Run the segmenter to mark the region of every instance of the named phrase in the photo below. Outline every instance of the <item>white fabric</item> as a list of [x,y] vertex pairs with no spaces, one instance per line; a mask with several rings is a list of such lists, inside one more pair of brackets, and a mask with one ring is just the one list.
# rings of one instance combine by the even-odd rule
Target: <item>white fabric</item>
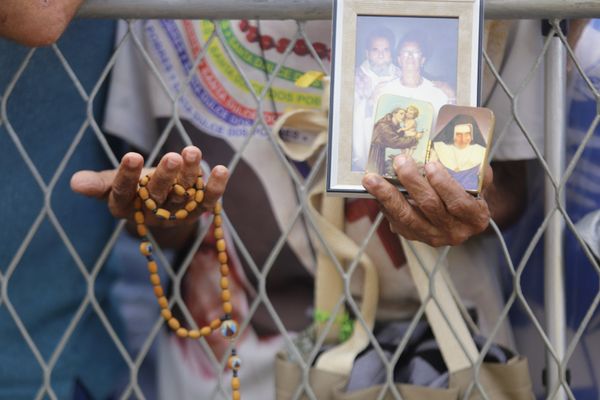
[[[173,112],[172,102],[167,90],[174,96],[180,88],[180,83],[186,79],[187,73],[182,70],[175,73],[175,62],[162,60],[152,49],[149,37],[157,36],[161,42],[168,42],[160,21],[149,21],[144,24],[138,22],[132,26],[136,36],[146,39],[146,45],[153,60],[162,72],[162,76],[170,86],[167,88],[163,87],[152,70],[146,63],[142,55],[131,38],[123,44],[113,70],[104,123],[105,130],[127,141],[146,153],[150,153],[161,132],[156,132],[155,117],[170,117]],[[271,168],[281,163],[273,150],[265,151],[265,146],[270,147],[265,135],[259,134],[247,144],[242,156],[254,170],[266,189],[276,217],[282,230],[294,216],[295,210],[288,206],[297,202],[294,188],[286,170],[282,168]],[[212,115],[193,97],[188,88],[178,107],[181,118],[190,120],[206,133],[218,136],[225,136],[228,142],[236,151],[244,144],[249,130],[249,126],[226,126],[223,121]],[[313,264],[311,252],[306,233],[300,224],[296,224],[289,235],[288,242],[307,268],[311,269]],[[297,28],[295,24],[276,22],[277,34],[271,25],[266,23],[275,37],[286,37],[293,38]],[[236,100],[243,99],[248,107],[256,101],[249,92],[224,80]],[[298,98],[302,95],[287,82],[275,81],[284,85],[280,92],[291,98]],[[305,69],[315,69],[319,66],[313,61],[308,63],[309,57],[299,57],[291,55],[289,62],[306,63]],[[329,37],[327,24],[315,24],[317,28],[311,28],[313,34]],[[165,46],[164,49],[170,60],[180,59],[173,48]],[[127,31],[127,25],[120,22],[118,31],[117,40]],[[319,108],[321,103],[314,103],[313,108]],[[213,69],[218,73],[218,66]],[[191,104],[192,110],[186,109]],[[277,185],[270,184],[277,181]],[[284,106],[281,102],[282,112]]]
[[446,167],[456,171],[462,171],[470,169],[480,164],[484,158],[486,149],[482,146],[477,144],[473,144],[461,149],[453,145],[449,145],[443,142],[434,142],[433,147],[438,160]]
[[408,87],[402,84],[400,77],[382,85],[377,91],[377,96],[380,96],[384,94],[393,94],[405,97],[412,98],[423,101],[431,102],[436,116],[439,110],[443,105],[448,104],[450,100],[446,94],[440,89],[435,86],[432,82],[425,78],[422,78],[421,85],[414,87]]
[[[162,331],[159,340],[158,357],[159,361],[158,372],[159,399],[172,400],[222,399],[231,397],[216,393],[221,382],[228,393],[232,374],[229,370],[223,376],[223,382],[218,381],[216,373],[204,354],[204,352],[196,342],[180,339],[173,335],[167,335]],[[240,388],[243,399],[265,400],[274,399],[275,377],[273,373],[266,373],[266,371],[272,372],[276,353],[284,347],[285,343],[282,336],[260,339],[250,332],[237,348],[242,364],[240,372]]]
[[[510,35],[506,51],[507,56],[503,65],[495,67],[501,72],[501,76],[504,82],[513,95],[518,92],[515,109],[524,128],[538,148],[543,154],[544,116],[544,63],[541,62],[529,81],[525,83],[543,48],[543,38],[541,34],[541,24],[539,20],[520,20],[516,25],[515,33]],[[497,83],[488,102],[484,105],[494,111],[496,119],[494,141],[500,141],[499,145],[494,144],[494,151],[491,155],[495,161],[510,160],[531,159],[535,158],[535,153],[512,115],[512,103],[501,85]]]

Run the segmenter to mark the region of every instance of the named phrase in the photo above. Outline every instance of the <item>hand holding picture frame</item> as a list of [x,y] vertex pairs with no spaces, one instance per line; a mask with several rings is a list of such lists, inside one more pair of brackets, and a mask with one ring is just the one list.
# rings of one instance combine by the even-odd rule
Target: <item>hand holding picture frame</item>
[[329,153],[327,177],[327,192],[348,196],[367,195],[360,181],[368,167],[375,124],[381,108],[381,99],[397,96],[431,104],[432,110],[432,127],[443,104],[476,106],[478,101],[480,72],[480,37],[482,16],[480,0],[443,0],[433,1],[411,0],[334,0],[334,40],[329,135]]

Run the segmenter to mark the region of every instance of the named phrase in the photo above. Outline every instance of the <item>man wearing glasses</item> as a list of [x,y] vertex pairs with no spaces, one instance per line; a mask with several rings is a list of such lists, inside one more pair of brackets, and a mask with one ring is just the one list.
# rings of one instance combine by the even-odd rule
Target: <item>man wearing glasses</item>
[[427,53],[424,45],[416,32],[412,32],[405,35],[397,47],[396,60],[401,72],[400,76],[393,80],[383,84],[377,89],[377,96],[387,93],[389,93],[430,102],[433,106],[436,114],[444,104],[452,104],[455,100],[451,89],[445,84],[437,82],[432,82],[423,76],[423,68],[427,60]]

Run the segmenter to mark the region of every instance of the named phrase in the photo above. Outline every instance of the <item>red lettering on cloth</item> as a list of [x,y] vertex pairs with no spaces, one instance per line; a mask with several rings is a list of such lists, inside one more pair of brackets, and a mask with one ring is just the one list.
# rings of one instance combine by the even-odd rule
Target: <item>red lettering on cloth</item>
[[[219,78],[215,76],[212,70],[205,59],[206,55],[204,56],[198,66],[199,74],[203,83],[213,97],[219,100],[221,105],[236,115],[249,119],[256,119],[256,110],[247,107],[241,104],[231,97],[225,88],[220,82]],[[193,59],[196,59],[201,50],[201,45],[197,39],[195,30],[191,21],[185,20],[183,23],[187,39],[192,49]],[[270,125],[277,119],[278,113],[274,112],[264,111],[265,122]]]

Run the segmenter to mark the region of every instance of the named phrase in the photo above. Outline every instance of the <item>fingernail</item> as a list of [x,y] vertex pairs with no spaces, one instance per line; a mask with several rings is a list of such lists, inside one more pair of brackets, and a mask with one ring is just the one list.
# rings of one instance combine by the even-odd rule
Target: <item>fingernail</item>
[[227,168],[221,165],[217,165],[219,166],[215,166],[213,170],[214,170],[214,174],[218,177],[225,177],[228,173],[228,172]]
[[198,158],[198,153],[194,151],[189,151],[185,153],[185,155],[186,161],[189,163],[193,163],[197,162]]
[[437,164],[434,162],[429,162],[425,165],[425,169],[427,173],[433,173],[437,171]]
[[407,161],[407,158],[403,155],[399,155],[394,158],[394,163],[396,167],[400,167],[404,165]]
[[372,189],[373,189],[378,185],[380,181],[380,177],[378,175],[374,174],[369,174],[365,175],[362,181],[363,185],[367,190]]
[[166,167],[171,170],[175,169],[177,167],[178,163],[175,159],[172,158],[168,158],[167,160]]
[[126,158],[126,164],[128,167],[133,169],[139,167],[140,163],[140,161],[139,157],[131,156],[130,156]]

